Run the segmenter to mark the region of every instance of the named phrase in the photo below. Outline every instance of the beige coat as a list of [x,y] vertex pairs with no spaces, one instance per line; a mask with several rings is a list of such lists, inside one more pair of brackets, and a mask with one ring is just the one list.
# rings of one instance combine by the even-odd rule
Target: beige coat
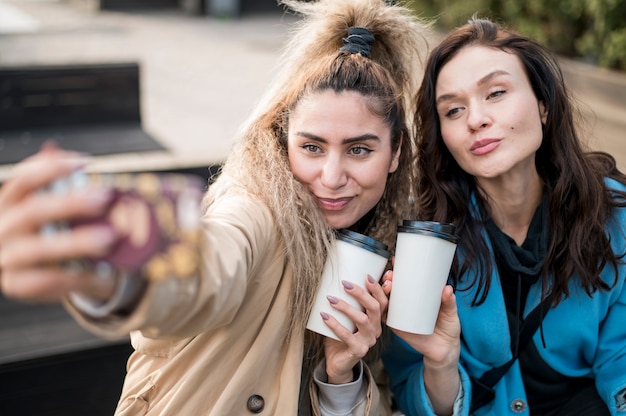
[[[286,261],[284,245],[275,228],[270,211],[263,205],[244,193],[230,190],[219,196],[219,200],[209,208],[203,220],[204,236],[204,272],[202,278],[172,279],[151,283],[136,309],[128,316],[94,320],[82,314],[69,304],[70,312],[89,330],[106,337],[130,335],[135,351],[128,361],[126,378],[116,415],[192,416],[205,415],[228,416],[254,414],[248,408],[262,408],[258,415],[297,415],[303,352],[303,333],[297,333],[288,342],[286,337],[289,321],[289,295],[292,290],[291,268]],[[368,370],[365,377],[369,384],[368,399],[355,414],[380,415],[379,393]]]

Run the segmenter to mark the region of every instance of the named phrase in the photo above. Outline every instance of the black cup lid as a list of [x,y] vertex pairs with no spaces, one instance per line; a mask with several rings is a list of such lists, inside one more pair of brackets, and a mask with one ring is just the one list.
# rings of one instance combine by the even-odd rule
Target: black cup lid
[[447,234],[456,235],[456,225],[449,223],[444,223],[433,221],[404,220],[402,225],[408,227],[420,228],[442,233]]
[[346,242],[353,244],[375,253],[387,258],[391,257],[387,245],[366,235],[360,233],[345,229],[341,229],[337,231],[337,239]]
[[398,232],[405,232],[432,235],[449,241],[455,243],[459,240],[456,234],[456,227],[450,223],[443,223],[432,221],[403,220],[403,225],[397,227]]

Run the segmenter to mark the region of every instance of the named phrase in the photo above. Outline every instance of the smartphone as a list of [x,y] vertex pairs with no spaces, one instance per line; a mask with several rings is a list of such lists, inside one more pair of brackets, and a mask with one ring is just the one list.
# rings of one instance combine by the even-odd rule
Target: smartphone
[[67,230],[86,225],[103,224],[113,228],[119,238],[106,255],[96,258],[71,259],[63,263],[64,267],[82,270],[89,268],[100,274],[120,273],[140,274],[147,279],[158,280],[172,276],[185,277],[198,273],[200,265],[200,237],[201,201],[207,185],[199,176],[186,174],[166,173],[87,173],[78,170],[67,177],[55,181],[43,191],[58,194],[80,191],[88,187],[98,187],[110,190],[112,197],[103,214],[96,218],[83,218],[61,223],[48,224],[42,228],[41,233],[51,236],[62,230]]

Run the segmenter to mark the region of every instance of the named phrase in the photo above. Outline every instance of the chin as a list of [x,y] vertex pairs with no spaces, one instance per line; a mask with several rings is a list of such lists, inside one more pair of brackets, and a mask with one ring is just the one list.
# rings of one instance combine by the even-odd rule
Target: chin
[[327,222],[332,228],[336,229],[340,229],[347,228],[354,224],[357,221],[351,221],[347,220],[344,218],[328,217],[327,215],[326,220]]

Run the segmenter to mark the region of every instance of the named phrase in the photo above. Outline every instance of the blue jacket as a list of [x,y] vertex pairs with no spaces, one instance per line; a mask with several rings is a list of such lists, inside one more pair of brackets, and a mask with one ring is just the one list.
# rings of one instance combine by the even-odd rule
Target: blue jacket
[[[539,329],[532,338],[542,358],[555,370],[566,376],[579,377],[586,376],[594,378],[599,395],[607,404],[612,415],[626,415],[626,308],[626,265],[619,265],[618,270],[618,283],[609,291],[598,291],[591,298],[574,281],[570,285],[570,296],[546,314],[542,326],[545,343],[544,349]],[[500,366],[512,357],[506,309],[497,272],[494,267],[491,288],[484,303],[475,307],[470,306],[477,288],[456,292],[457,302],[463,337],[459,367],[464,394],[460,414],[468,415],[472,392],[469,375],[479,377],[490,368]],[[406,415],[434,415],[424,388],[422,356],[394,334],[383,354],[383,360],[391,381],[391,388],[400,407]],[[495,386],[495,399],[473,414],[477,415],[528,415],[527,401],[519,366],[517,361]],[[614,253],[626,253],[626,209],[617,209],[607,227]],[[530,290],[524,312],[525,317],[540,301],[541,289],[539,281]],[[611,266],[607,266],[600,275],[607,283],[613,284],[615,273]],[[625,190],[625,186],[609,179],[610,187]],[[473,276],[463,276],[463,281],[472,281]],[[515,401],[522,405],[513,410]]]

